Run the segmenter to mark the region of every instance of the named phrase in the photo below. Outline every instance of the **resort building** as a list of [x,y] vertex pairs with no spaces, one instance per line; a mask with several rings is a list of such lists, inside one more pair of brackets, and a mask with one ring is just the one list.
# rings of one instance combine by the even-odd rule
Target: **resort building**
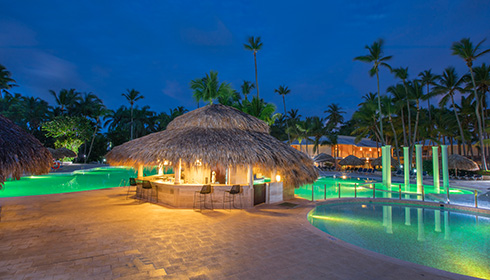
[[[364,137],[356,144],[354,136],[350,136],[338,135],[337,145],[319,145],[316,151],[313,154],[314,146],[313,142],[310,138],[307,142],[306,139],[301,141],[295,140],[291,143],[292,147],[312,157],[315,155],[322,153],[326,154],[338,159],[342,159],[350,155],[353,155],[369,163],[369,161],[373,160],[381,156],[381,144]],[[325,136],[320,139],[320,142],[324,142],[328,140]]]

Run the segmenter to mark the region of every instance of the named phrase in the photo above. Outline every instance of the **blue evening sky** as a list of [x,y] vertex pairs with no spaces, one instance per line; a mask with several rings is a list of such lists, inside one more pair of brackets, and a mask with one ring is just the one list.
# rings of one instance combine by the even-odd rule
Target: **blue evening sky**
[[[248,36],[261,36],[264,46],[257,54],[260,94],[266,101],[275,103],[279,112],[283,112],[282,99],[273,90],[280,85],[287,85],[292,93],[286,97],[288,109],[295,108],[304,116],[326,116],[323,112],[329,103],[339,103],[348,113],[348,119],[365,93],[376,91],[376,81],[367,74],[370,65],[352,60],[356,56],[368,54],[364,47],[379,38],[385,39],[385,55],[395,56],[389,63],[394,67],[408,67],[411,79],[421,71],[431,69],[437,74],[451,64],[462,74],[467,71],[462,60],[451,55],[450,47],[453,42],[469,36],[475,43],[490,36],[490,0],[443,1],[235,1],[44,1],[0,0],[0,63],[7,67],[19,85],[13,90],[24,95],[41,97],[54,106],[54,99],[47,93],[50,89],[58,91],[62,88],[74,88],[82,92],[92,92],[98,95],[110,109],[115,109],[128,102],[120,94],[133,87],[146,97],[136,103],[140,106],[150,105],[151,109],[160,112],[182,105],[191,110],[196,108],[189,85],[190,80],[202,77],[211,70],[219,71],[219,80],[230,82],[238,91],[243,80],[254,81],[253,54],[242,47]],[[395,82],[391,74],[384,70],[381,75],[382,91]],[[475,63],[490,62],[490,54]],[[490,48],[490,40],[484,43],[485,48]]]

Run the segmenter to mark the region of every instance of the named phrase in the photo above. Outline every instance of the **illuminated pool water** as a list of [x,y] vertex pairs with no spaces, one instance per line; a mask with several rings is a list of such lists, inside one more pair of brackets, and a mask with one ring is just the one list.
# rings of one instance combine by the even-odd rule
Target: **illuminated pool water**
[[490,279],[490,216],[486,215],[467,212],[447,211],[440,208],[424,208],[412,205],[408,207],[395,204],[365,203],[345,203],[343,204],[331,204],[318,206],[308,214],[308,219],[312,225],[335,237],[360,247],[396,258],[455,273]]
[[[0,191],[0,197],[11,197],[41,195],[82,191],[109,188],[129,185],[129,177],[135,177],[137,172],[133,168],[117,167],[101,167],[88,170],[80,170],[69,173],[59,173],[44,175],[23,177],[19,180],[11,181],[6,181],[3,190]],[[145,173],[148,175],[156,174],[157,172],[155,168],[151,169],[145,169]]]

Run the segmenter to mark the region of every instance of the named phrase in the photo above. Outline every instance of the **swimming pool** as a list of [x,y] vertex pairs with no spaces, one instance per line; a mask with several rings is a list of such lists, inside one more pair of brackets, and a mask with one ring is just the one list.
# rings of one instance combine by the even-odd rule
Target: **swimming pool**
[[[56,173],[45,175],[21,177],[21,180],[10,181],[6,181],[2,191],[0,191],[0,197],[8,197],[29,196],[62,193],[82,191],[109,188],[129,185],[129,177],[135,177],[137,172],[134,169],[126,167],[100,167],[87,170],[80,170],[69,173]],[[157,173],[156,167],[144,170],[147,175],[152,175]]]
[[[375,198],[400,198],[400,189],[403,200],[422,200],[421,194],[417,193],[417,184],[411,184],[407,190],[403,183],[392,183],[391,187],[388,191],[382,183],[376,180],[357,177],[352,178],[332,177],[320,177],[315,183],[302,186],[295,189],[295,196],[310,200],[319,200],[335,198],[339,198],[339,185],[340,187],[340,198],[351,197],[372,198],[374,193]],[[450,197],[451,203],[461,205],[470,206],[474,206],[474,192],[472,191],[452,186],[450,188]],[[438,189],[431,185],[424,184],[424,201],[446,202],[447,198],[446,190],[441,187]],[[486,194],[480,192],[479,207],[490,209],[490,192]]]
[[372,203],[343,203],[319,205],[308,214],[308,219],[312,225],[337,238],[365,249],[407,261],[455,273],[484,278],[490,278],[490,215],[456,211],[442,208],[433,208],[411,205]]

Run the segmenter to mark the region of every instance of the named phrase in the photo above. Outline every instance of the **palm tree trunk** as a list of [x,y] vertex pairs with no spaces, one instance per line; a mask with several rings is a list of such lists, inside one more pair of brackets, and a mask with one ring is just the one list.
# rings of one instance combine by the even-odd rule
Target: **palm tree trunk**
[[393,124],[391,114],[390,117],[390,122],[394,136],[395,140],[396,152],[398,162],[400,162],[399,149],[397,135]]
[[86,163],[91,153],[93,146],[94,141],[96,134],[98,126],[98,122],[97,121],[96,126],[94,130],[93,136],[91,142],[91,143],[87,157],[85,159],[85,163]]
[[380,91],[379,78],[378,69],[376,69],[377,84],[378,96],[378,111],[380,127],[381,139],[382,144],[384,147],[385,143],[383,133],[383,128],[382,115],[381,108]]
[[453,95],[451,95],[451,98],[453,110],[455,114],[458,125],[460,131],[463,147],[463,155],[466,156],[465,144],[465,140],[461,123],[458,116],[455,105]]
[[407,146],[406,131],[404,117],[404,113],[403,108],[402,106],[401,111],[402,126],[403,132],[404,146],[407,147],[408,145]]
[[416,141],[416,137],[418,128],[419,116],[420,112],[419,101],[417,98],[416,102],[417,106],[416,121],[414,129],[414,133],[413,137],[412,146],[412,148],[414,144],[415,146]]
[[411,138],[412,133],[411,132],[411,116],[410,101],[408,93],[408,89],[405,80],[403,80],[403,82],[406,94],[407,109],[408,123],[407,122],[408,128],[408,145],[409,149],[410,165],[412,162],[413,152]]
[[[479,100],[478,95],[476,89],[476,85],[474,77],[473,68],[469,65],[468,64],[469,67],[472,80],[474,93],[475,95],[475,99],[477,103],[475,107],[476,116],[478,125],[479,135],[480,147],[483,148],[483,135],[482,124],[479,111]],[[482,162],[483,168],[486,172],[488,170],[485,156],[482,156]]]
[[[255,71],[255,78],[256,82],[257,96],[257,101],[261,100],[259,98],[259,90],[258,79],[257,68],[256,51],[254,51],[254,55]],[[258,107],[260,105],[256,106]],[[256,108],[258,109],[260,108],[258,108]]]
[[130,140],[134,139],[133,138],[133,106],[131,103],[131,125],[130,130],[131,128],[130,136]]
[[[288,142],[288,143],[292,143],[291,142],[289,131],[289,127],[287,119],[285,119],[287,128]],[[284,111],[284,115],[286,118],[286,111],[287,113],[286,108],[285,99],[285,95],[281,96],[283,97]]]

